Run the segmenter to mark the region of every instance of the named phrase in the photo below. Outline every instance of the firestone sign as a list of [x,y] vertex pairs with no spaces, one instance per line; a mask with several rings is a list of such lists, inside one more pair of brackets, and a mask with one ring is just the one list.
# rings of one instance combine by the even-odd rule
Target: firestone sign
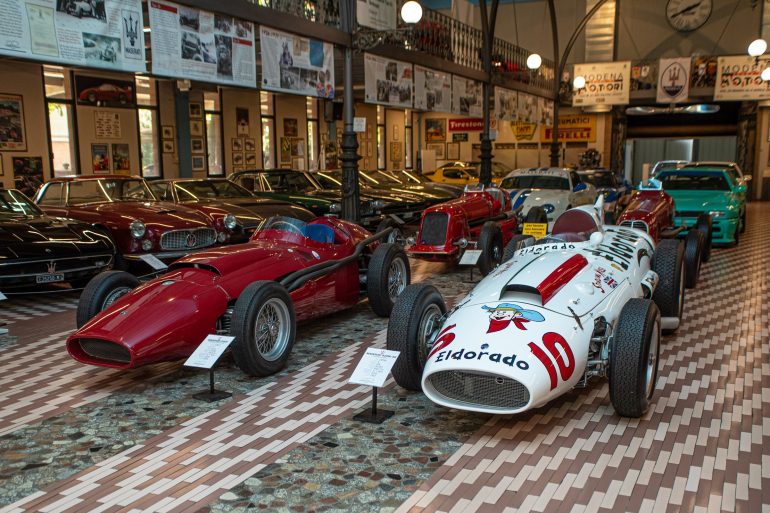
[[761,80],[761,73],[765,66],[762,62],[756,63],[754,58],[747,56],[726,56],[718,58],[717,74],[714,92],[714,100],[751,100],[770,99],[770,83]]
[[458,132],[483,131],[483,119],[479,118],[460,118],[458,119],[449,119],[448,124],[450,132]]
[[630,71],[630,61],[619,62],[576,64],[574,70],[575,76],[584,76],[587,84],[582,89],[573,91],[573,106],[604,105],[621,105],[629,103]]

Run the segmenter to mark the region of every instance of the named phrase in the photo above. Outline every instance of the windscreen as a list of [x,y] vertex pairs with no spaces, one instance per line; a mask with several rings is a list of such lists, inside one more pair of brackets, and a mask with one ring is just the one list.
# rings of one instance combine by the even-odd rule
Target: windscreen
[[662,183],[664,190],[701,190],[724,191],[730,190],[728,183],[722,171],[715,172],[689,172],[685,173],[665,172],[661,173],[658,178]]
[[73,205],[80,204],[127,201],[152,201],[156,199],[144,181],[139,179],[101,179],[97,180],[69,181],[69,194],[68,203]]
[[587,182],[593,185],[597,188],[609,188],[616,187],[617,185],[616,181],[611,173],[587,173],[585,174],[581,173],[580,175],[583,181]]
[[569,190],[569,180],[565,177],[545,175],[524,175],[505,178],[501,184],[502,188],[514,190],[519,189],[540,189],[563,190]]
[[175,185],[180,201],[195,201],[201,199],[234,198],[247,198],[253,196],[247,190],[231,182],[223,180],[198,180],[200,181],[180,182],[176,182]]
[[17,216],[31,216],[42,215],[42,212],[25,196],[21,192],[13,190],[0,190],[0,216],[6,217]]

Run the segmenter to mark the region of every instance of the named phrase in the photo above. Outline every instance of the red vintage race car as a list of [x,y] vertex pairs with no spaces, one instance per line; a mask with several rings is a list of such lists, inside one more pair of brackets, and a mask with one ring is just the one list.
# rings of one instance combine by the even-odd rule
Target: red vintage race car
[[[459,262],[466,248],[479,250],[477,264],[482,274],[487,276],[503,259],[504,248],[514,236],[518,227],[517,210],[512,209],[510,197],[507,192],[499,188],[467,187],[461,197],[426,209],[423,213],[418,231],[413,240],[409,240],[408,254],[417,258],[434,261]],[[532,216],[541,215],[545,224],[545,212],[537,207]]]
[[364,292],[375,314],[388,317],[396,298],[410,282],[410,270],[407,257],[398,245],[379,243],[392,229],[373,235],[357,225],[331,217],[320,217],[307,222],[288,217],[274,216],[246,243],[203,252],[177,260],[160,276],[141,285],[133,275],[118,271],[103,272],[87,285],[81,296],[77,312],[78,330],[67,339],[67,350],[74,359],[87,364],[126,369],[157,362],[175,360],[189,356],[209,333],[235,336],[232,348],[235,362],[243,371],[256,376],[272,375],[286,364],[295,339],[296,322],[327,315],[355,305]]

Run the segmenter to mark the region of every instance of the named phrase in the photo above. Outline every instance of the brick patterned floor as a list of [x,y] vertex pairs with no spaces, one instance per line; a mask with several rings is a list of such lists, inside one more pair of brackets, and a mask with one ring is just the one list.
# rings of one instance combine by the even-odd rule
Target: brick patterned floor
[[[770,286],[770,224],[759,221],[770,216],[770,204],[751,204],[749,227],[738,248],[718,248],[703,269],[698,287],[687,294],[684,323],[676,334],[663,339],[658,385],[652,408],[641,420],[617,418],[610,404],[606,382],[599,380],[540,409],[518,416],[493,416],[404,501],[397,512],[524,511],[685,511],[770,512]],[[353,413],[369,400],[369,389],[345,384],[364,348],[383,343],[384,331],[377,335],[330,354],[292,374],[240,396],[99,463],[58,481],[0,510],[5,512],[134,511],[196,511],[271,464],[283,464],[280,457]],[[27,344],[6,349],[0,361],[0,384],[13,392],[0,398],[0,435],[75,408],[87,408],[97,393],[108,394],[143,378],[130,373],[110,382],[102,370],[73,364],[62,354],[61,333],[53,333]],[[44,360],[46,371],[21,381],[23,370],[40,364]],[[18,319],[16,326],[23,328],[36,319]],[[342,497],[335,509],[347,510]],[[311,511],[319,505],[306,504],[304,510]],[[367,511],[381,510],[375,503]],[[17,308],[14,315],[27,315]]]

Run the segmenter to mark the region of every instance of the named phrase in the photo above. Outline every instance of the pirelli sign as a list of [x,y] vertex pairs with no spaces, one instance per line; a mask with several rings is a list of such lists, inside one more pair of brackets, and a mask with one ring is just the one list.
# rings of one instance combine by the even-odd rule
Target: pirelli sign
[[[559,141],[570,142],[596,142],[596,115],[592,114],[580,114],[578,115],[571,115],[559,116]],[[541,142],[551,142],[553,139],[553,126],[541,126]]]

